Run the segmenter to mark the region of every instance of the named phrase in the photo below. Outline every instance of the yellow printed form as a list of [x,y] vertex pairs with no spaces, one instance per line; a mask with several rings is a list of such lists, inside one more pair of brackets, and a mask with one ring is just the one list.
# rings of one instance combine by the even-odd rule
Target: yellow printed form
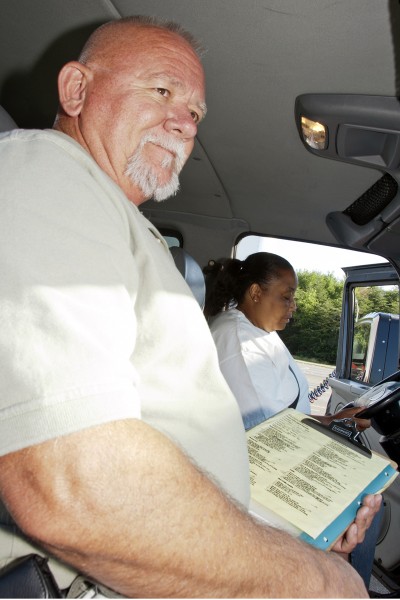
[[[389,459],[374,453],[370,456],[357,451],[302,422],[306,415],[292,409],[287,409],[247,432],[250,467],[251,497],[254,501],[276,514],[313,538],[318,536],[379,476],[385,477],[385,469],[390,463]],[[379,488],[387,487],[396,476],[392,471],[387,473],[388,481]]]

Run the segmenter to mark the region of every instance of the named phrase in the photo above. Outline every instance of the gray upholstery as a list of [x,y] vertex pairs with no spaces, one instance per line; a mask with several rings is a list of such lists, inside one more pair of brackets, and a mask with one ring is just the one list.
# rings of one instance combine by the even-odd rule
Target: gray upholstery
[[0,133],[3,132],[11,130],[17,128],[17,125],[12,118],[5,109],[1,106],[0,107]]
[[205,296],[205,281],[203,273],[199,265],[192,256],[190,256],[182,247],[171,247],[170,250],[178,269],[191,289],[197,301],[202,309],[204,308]]

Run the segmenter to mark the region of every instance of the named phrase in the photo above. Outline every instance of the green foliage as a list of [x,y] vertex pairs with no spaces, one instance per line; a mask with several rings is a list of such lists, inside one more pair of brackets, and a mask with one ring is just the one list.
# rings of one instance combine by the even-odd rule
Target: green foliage
[[[331,274],[323,274],[313,271],[304,271],[297,272],[298,280],[298,288],[296,294],[297,309],[291,322],[284,331],[279,332],[281,337],[293,355],[297,357],[327,364],[335,364],[342,306],[343,282],[338,280]],[[388,289],[376,286],[356,288],[356,295],[359,318],[370,312],[378,312],[399,313],[399,293],[397,287]]]
[[356,298],[358,309],[358,317],[360,318],[371,312],[399,313],[399,295],[397,287],[390,289],[375,286],[373,287],[360,287],[356,288]]
[[337,346],[342,302],[343,282],[339,281],[331,274],[323,274],[312,271],[299,271],[297,274],[299,283],[296,295],[297,310],[290,324],[280,334],[284,342],[295,356],[333,365],[336,361]]

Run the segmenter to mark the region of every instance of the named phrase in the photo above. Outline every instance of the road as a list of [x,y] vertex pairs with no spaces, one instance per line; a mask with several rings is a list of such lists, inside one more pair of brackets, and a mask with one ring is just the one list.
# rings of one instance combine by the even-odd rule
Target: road
[[[335,365],[324,365],[296,360],[297,363],[305,375],[308,381],[310,391],[319,385],[335,369]],[[311,414],[316,415],[325,415],[326,405],[332,392],[329,386],[327,390],[311,404]]]

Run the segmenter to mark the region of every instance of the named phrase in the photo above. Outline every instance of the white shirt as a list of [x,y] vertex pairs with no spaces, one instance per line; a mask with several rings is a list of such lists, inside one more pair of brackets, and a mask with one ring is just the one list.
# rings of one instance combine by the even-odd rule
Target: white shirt
[[238,403],[246,429],[253,427],[291,405],[298,398],[296,409],[308,414],[311,410],[308,398],[308,382],[279,336],[276,332],[268,332],[253,325],[242,312],[236,309],[220,312],[211,322],[210,327],[218,352],[220,367]]

